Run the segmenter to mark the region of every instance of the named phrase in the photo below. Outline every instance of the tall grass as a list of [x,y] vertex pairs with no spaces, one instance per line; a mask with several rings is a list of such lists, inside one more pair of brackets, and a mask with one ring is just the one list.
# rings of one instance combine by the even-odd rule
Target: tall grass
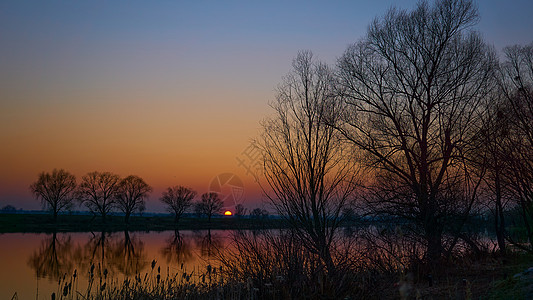
[[236,288],[239,293],[243,293],[242,288],[238,286],[230,286],[226,284],[222,276],[221,268],[216,268],[209,265],[202,270],[199,268],[189,271],[183,265],[175,272],[171,272],[169,267],[162,271],[156,261],[152,261],[149,272],[135,274],[135,276],[125,278],[121,280],[108,277],[107,269],[100,270],[99,266],[91,265],[88,275],[86,288],[78,289],[79,277],[76,270],[69,276],[65,275],[59,280],[57,291],[53,293],[52,298],[59,299],[172,299],[191,299],[228,298],[223,295],[230,294]]
[[148,270],[117,278],[102,265],[92,263],[81,271],[74,270],[71,274],[63,274],[59,279],[53,299],[249,299],[380,299],[401,298],[406,299],[439,295],[443,297],[474,297],[487,291],[494,279],[484,278],[488,266],[493,273],[500,265],[491,259],[487,251],[485,265],[468,252],[454,253],[454,261],[443,267],[447,271],[440,274],[428,274],[421,264],[424,260],[421,243],[403,232],[405,228],[394,226],[383,226],[340,232],[335,240],[332,253],[337,272],[333,274],[329,273],[319,255],[310,251],[290,229],[243,231],[234,231],[230,244],[218,244],[209,251],[211,256],[202,265],[189,270],[183,263],[176,265],[161,265],[154,261],[145,261],[147,267],[139,270]]

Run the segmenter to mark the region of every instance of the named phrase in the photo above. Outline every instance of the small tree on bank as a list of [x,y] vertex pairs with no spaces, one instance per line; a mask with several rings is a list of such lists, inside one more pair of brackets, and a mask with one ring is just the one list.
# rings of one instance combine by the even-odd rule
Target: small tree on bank
[[267,211],[264,209],[258,208],[254,208],[250,213],[250,217],[257,220],[264,219],[268,218],[269,215]]
[[237,204],[235,207],[235,211],[234,214],[237,218],[241,218],[246,215],[248,210],[241,204]]
[[177,186],[167,188],[167,190],[163,192],[160,201],[167,205],[167,210],[174,215],[175,222],[177,226],[179,221],[179,220],[185,211],[191,206],[192,202],[196,195],[196,191],[186,187],[177,185]]
[[118,175],[108,172],[102,172],[94,171],[82,177],[82,181],[77,190],[77,197],[81,204],[84,204],[93,214],[102,216],[103,223],[105,221],[107,216],[115,206],[115,198],[120,180]]
[[211,217],[215,214],[220,213],[223,206],[223,202],[218,193],[213,192],[209,192],[201,195],[201,201],[196,204],[195,210],[198,214],[207,216],[209,224],[211,221]]
[[42,202],[43,206],[51,211],[53,215],[54,223],[57,219],[57,216],[60,211],[71,208],[73,204],[74,197],[73,193],[76,188],[76,180],[75,176],[62,169],[59,170],[55,169],[51,173],[43,172],[38,175],[38,180],[30,185],[30,190],[34,196]]
[[148,196],[152,189],[143,179],[135,175],[131,175],[121,180],[117,187],[117,190],[115,196],[116,203],[118,207],[125,215],[125,222],[128,223],[130,215],[137,210],[140,211],[144,211],[145,207],[145,200]]

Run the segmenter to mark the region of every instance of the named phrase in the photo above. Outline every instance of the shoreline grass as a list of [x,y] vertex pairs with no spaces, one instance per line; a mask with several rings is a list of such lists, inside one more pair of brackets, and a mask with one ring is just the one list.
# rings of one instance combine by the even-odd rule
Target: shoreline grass
[[[246,280],[235,280],[226,272],[233,272],[225,267],[217,267],[205,266],[191,273],[185,270],[178,270],[174,274],[158,265],[152,262],[152,269],[121,280],[110,278],[97,272],[89,276],[87,290],[75,290],[70,288],[75,285],[76,277],[68,276],[58,282],[58,295],[62,290],[64,299],[203,299],[288,299],[287,292],[292,288],[283,280],[268,282],[262,282],[250,277]],[[512,275],[526,270],[531,262],[532,254],[514,253],[505,258],[490,256],[480,260],[448,266],[446,272],[430,287],[424,280],[413,282],[400,274],[381,274],[369,281],[354,282],[353,284],[362,288],[358,293],[347,293],[345,299],[502,299],[530,299],[533,280],[521,281]],[[310,294],[300,294],[295,299],[329,299],[328,295],[318,293]],[[363,274],[357,278],[366,278]]]
[[63,214],[58,216],[57,222],[54,222],[52,216],[45,214],[0,214],[0,233],[39,233],[62,232],[79,232],[102,231],[110,232],[121,231],[151,231],[186,230],[198,230],[211,229],[215,230],[238,229],[255,229],[259,228],[264,229],[285,228],[287,225],[282,219],[274,219],[260,220],[248,218],[227,217],[213,218],[210,223],[206,218],[200,218],[188,217],[180,219],[179,223],[176,227],[173,216],[131,216],[128,224],[124,223],[124,216],[107,216],[105,224],[100,217],[95,217],[91,215],[71,215]]

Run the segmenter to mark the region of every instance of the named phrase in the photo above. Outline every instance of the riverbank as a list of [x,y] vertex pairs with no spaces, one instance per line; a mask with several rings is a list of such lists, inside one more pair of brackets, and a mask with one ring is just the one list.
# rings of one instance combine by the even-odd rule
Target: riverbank
[[163,231],[179,229],[181,230],[226,229],[251,229],[264,228],[269,229],[286,227],[286,225],[281,219],[259,219],[231,217],[220,217],[212,218],[210,223],[206,218],[200,218],[188,217],[180,219],[177,228],[173,217],[169,216],[131,216],[128,224],[125,223],[123,216],[108,216],[104,223],[100,217],[95,217],[91,215],[59,215],[56,223],[51,216],[47,214],[0,214],[0,233],[38,233],[61,232],[73,232],[104,231],[108,232],[121,231]]
[[[355,294],[347,292],[345,299],[482,299],[501,300],[514,299],[519,300],[533,299],[533,269],[531,265],[531,254],[515,253],[504,257],[487,257],[483,259],[469,262],[464,261],[446,266],[445,271],[437,276],[430,286],[426,280],[413,281],[414,277],[407,275],[385,276],[375,272],[372,277],[366,277],[366,281],[353,282]],[[169,273],[153,260],[151,270],[135,276],[132,280],[116,281],[97,276],[90,294],[87,290],[70,291],[70,283],[76,282],[74,277],[59,279],[58,291],[64,291],[63,295],[68,298],[79,294],[86,299],[162,299],[255,299],[288,299],[287,291],[292,287],[282,280],[271,282],[261,282],[250,278],[246,281],[226,280],[227,273],[222,272],[223,268],[210,268],[211,266],[198,268],[198,274],[190,273],[177,268],[177,273]],[[331,299],[331,294],[304,294],[295,299]]]
[[502,257],[495,254],[487,254],[482,257],[475,258],[471,257],[463,257],[443,265],[442,273],[434,276],[430,283],[428,278],[420,278],[416,279],[414,274],[406,274],[383,280],[377,289],[385,291],[379,295],[382,299],[395,299],[399,296],[408,299],[492,299],[496,300],[513,299],[533,299],[533,255],[521,252],[514,252]]

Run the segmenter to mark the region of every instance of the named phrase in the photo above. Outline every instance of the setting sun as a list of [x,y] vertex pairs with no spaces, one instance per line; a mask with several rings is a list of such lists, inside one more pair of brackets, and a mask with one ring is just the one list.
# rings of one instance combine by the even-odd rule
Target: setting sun
[[232,212],[228,210],[224,212],[224,215],[227,216],[232,216]]

